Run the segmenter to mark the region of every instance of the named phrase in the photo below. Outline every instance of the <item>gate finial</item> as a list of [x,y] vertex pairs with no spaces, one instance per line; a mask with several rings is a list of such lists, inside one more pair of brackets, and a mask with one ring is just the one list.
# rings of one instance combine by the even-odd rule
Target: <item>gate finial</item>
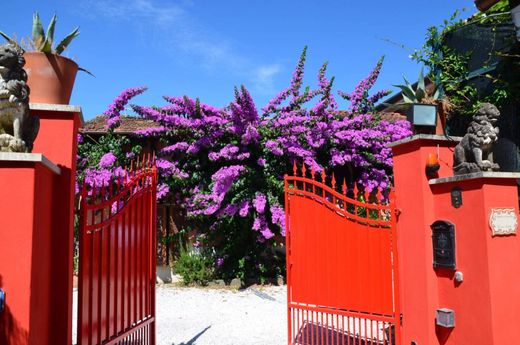
[[380,187],[378,189],[377,187],[376,200],[377,198],[377,203],[380,204],[382,203],[383,199],[382,195],[382,191]]
[[333,171],[332,176],[331,183],[331,187],[334,189],[336,189],[336,181],[335,174]]
[[306,173],[307,169],[306,168],[305,163],[302,163],[302,169],[301,167],[302,177],[306,177]]
[[293,162],[293,176],[297,176],[297,167],[295,159]]
[[343,180],[342,189],[343,194],[346,195],[347,193],[347,188],[346,179],[344,176]]
[[321,173],[321,177],[322,181],[320,181],[324,184],[326,184],[326,173],[324,168],[323,168]]
[[313,164],[311,167],[311,176],[314,181],[315,179],[315,169]]

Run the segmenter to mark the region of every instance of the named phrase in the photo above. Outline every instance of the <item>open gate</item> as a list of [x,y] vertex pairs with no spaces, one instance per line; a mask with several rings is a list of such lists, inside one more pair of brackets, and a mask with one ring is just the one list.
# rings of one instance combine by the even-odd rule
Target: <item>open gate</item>
[[155,317],[156,243],[156,195],[157,173],[153,160],[149,157],[137,162],[135,170],[131,167],[122,178],[113,180],[108,186],[89,189],[84,185],[81,195],[79,237],[78,335],[78,345],[105,345],[124,344],[155,345]]
[[[334,177],[329,178],[323,173],[319,176],[303,167],[299,177],[295,166],[293,175],[285,178],[288,307],[288,344],[351,345],[400,344],[400,316],[398,294],[396,237],[396,223],[393,199],[393,192],[383,197],[381,192],[366,194],[355,187],[348,191],[345,182],[338,188]],[[328,179],[330,186],[325,184]]]

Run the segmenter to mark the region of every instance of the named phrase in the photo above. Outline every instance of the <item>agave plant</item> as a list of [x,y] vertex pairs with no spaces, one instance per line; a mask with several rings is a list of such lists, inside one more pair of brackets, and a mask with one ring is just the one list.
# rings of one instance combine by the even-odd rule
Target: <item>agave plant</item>
[[395,104],[385,104],[388,106],[387,111],[397,111],[407,109],[410,105],[415,103],[430,104],[434,104],[438,106],[438,109],[444,118],[447,118],[453,108],[453,105],[446,96],[442,94],[439,87],[433,83],[433,87],[431,91],[427,91],[425,78],[423,70],[421,69],[417,83],[413,85],[403,76],[405,84],[397,85],[393,85],[401,90],[401,93],[403,98],[402,102]]
[[[33,15],[32,37],[29,41],[31,48],[38,52],[61,55],[68,46],[72,41],[72,40],[78,36],[80,32],[78,27],[75,29],[56,45],[54,45],[54,33],[57,20],[57,15],[53,16],[49,24],[46,32],[45,32],[38,13],[36,11]],[[23,49],[18,42],[0,30],[0,35],[8,41],[23,50]]]
[[402,104],[421,103],[425,103],[432,104],[441,99],[440,94],[440,89],[434,84],[434,89],[429,93],[426,88],[426,84],[423,70],[421,69],[416,86],[412,85],[404,76],[405,85],[393,85],[401,90],[402,94],[403,100]]

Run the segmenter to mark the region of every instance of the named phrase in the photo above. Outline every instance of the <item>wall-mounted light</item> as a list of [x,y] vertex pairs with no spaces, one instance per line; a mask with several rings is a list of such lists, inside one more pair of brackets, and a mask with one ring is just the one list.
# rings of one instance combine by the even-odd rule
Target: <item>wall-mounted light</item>
[[407,112],[407,118],[410,123],[414,126],[423,127],[430,127],[435,128],[437,124],[437,106],[429,104],[421,104],[415,103],[410,106]]
[[425,169],[427,177],[430,179],[438,177],[438,172],[440,168],[438,153],[429,153],[427,158],[426,165]]
[[436,325],[447,328],[451,328],[455,327],[455,314],[453,310],[446,308],[436,309]]

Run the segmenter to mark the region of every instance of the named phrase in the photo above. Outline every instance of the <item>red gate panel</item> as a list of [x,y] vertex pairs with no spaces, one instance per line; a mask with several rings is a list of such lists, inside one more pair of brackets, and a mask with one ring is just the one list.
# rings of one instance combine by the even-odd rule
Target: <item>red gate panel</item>
[[135,170],[130,169],[124,178],[112,181],[108,186],[88,188],[83,186],[80,207],[79,247],[78,328],[78,345],[117,344],[155,344],[155,311],[156,223],[156,184],[157,176],[155,164],[149,158],[137,163]]
[[383,196],[378,190],[369,194],[356,190],[348,191],[345,182],[339,189],[333,176],[330,187],[324,183],[328,178],[323,174],[316,180],[313,171],[309,179],[303,166],[302,176],[287,176],[285,180],[286,194],[288,314],[289,344],[399,344],[399,321],[400,315],[397,298],[397,264],[394,207],[388,196]]

